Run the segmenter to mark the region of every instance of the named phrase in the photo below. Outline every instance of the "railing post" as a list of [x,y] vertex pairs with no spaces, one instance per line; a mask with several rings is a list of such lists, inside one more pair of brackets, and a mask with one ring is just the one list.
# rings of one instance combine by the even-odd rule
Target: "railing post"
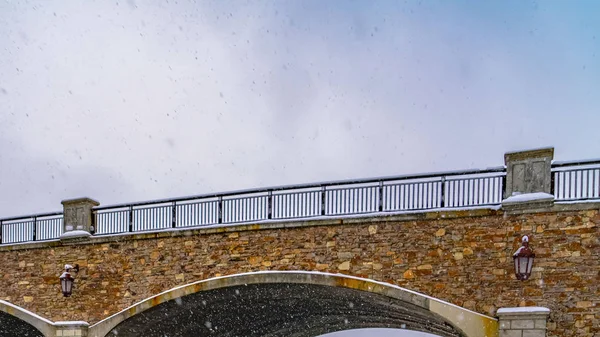
[[445,206],[446,187],[446,178],[447,177],[443,176],[441,178],[441,193],[440,208],[444,208]]
[[93,217],[94,217],[93,210],[94,207],[99,205],[98,201],[88,198],[78,198],[76,199],[64,200],[61,202],[63,206],[63,233],[60,237],[61,240],[84,239],[90,236],[92,231],[91,228],[94,222]]
[[507,177],[508,173],[507,171],[507,175],[502,176],[501,180],[501,184],[500,191],[499,189],[500,195],[499,200],[503,200],[507,194]]
[[94,235],[96,231],[96,217],[97,215],[96,211],[92,210],[91,220],[90,233],[90,234]]
[[37,224],[37,217],[33,217],[33,228],[32,232],[33,236],[33,241],[36,241]]
[[218,199],[218,223],[221,224],[223,223],[223,200],[221,196],[219,196]]
[[172,228],[176,228],[177,215],[176,212],[176,202],[173,202],[172,205]]
[[4,243],[3,242],[3,224],[1,220],[0,221],[0,244]]
[[273,219],[272,218],[273,208],[272,210],[273,205],[272,201],[273,197],[272,191],[268,191],[268,217],[266,218],[271,219]]
[[499,337],[524,336],[547,336],[547,322],[550,312],[549,308],[539,307],[520,307],[516,308],[501,308],[496,311],[500,327],[499,332]]
[[[505,154],[506,175],[503,194],[502,207],[506,210],[516,210],[542,208],[551,207],[554,203],[555,196],[551,194],[552,188],[551,183],[552,179],[551,164],[554,153],[554,148],[544,148],[535,150],[515,152]],[[518,196],[522,194],[528,194],[532,196],[525,198]]]
[[326,186],[324,186],[322,187],[321,196],[321,215],[326,215]]
[[133,232],[133,206],[130,206],[129,209],[129,223],[128,230],[129,232]]
[[383,181],[380,181],[379,184],[378,192],[379,196],[379,200],[378,211],[381,212],[383,211],[383,188],[384,186]]

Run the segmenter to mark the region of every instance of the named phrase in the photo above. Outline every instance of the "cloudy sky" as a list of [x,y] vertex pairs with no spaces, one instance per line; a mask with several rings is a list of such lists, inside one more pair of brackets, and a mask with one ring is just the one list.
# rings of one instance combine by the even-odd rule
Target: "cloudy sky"
[[458,169],[479,168],[503,165],[503,152],[555,145],[557,160],[600,158],[600,19],[600,1],[277,1],[74,1],[50,1],[0,0],[0,217],[61,210],[61,199],[88,196],[108,204],[286,184]]

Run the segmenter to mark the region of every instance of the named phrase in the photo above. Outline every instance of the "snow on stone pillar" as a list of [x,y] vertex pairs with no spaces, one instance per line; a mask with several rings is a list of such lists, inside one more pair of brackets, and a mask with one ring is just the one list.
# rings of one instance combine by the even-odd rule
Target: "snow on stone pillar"
[[546,324],[550,311],[548,308],[540,307],[518,307],[516,308],[502,308],[497,311],[497,315],[499,320],[499,337],[546,337]]
[[502,203],[503,208],[510,209],[520,209],[543,208],[552,206],[554,201],[554,197],[551,193],[551,164],[554,153],[554,148],[545,148],[541,149],[508,153],[505,154],[505,162],[507,173],[504,199]]
[[79,198],[77,199],[66,200],[62,201],[64,212],[63,226],[64,231],[60,238],[62,239],[83,238],[89,237],[91,234],[93,222],[93,215],[92,208],[99,205],[98,201],[88,198]]

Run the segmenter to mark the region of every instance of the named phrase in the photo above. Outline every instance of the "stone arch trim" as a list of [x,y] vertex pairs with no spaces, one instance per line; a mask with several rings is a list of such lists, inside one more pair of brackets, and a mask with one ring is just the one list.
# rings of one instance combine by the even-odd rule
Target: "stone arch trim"
[[23,321],[32,326],[45,336],[54,336],[55,330],[54,323],[46,319],[17,306],[5,301],[0,300],[0,311],[10,315],[19,319]]
[[353,289],[381,295],[406,302],[420,307],[441,318],[461,332],[466,337],[498,337],[498,321],[494,318],[471,311],[426,295],[390,284],[347,275],[316,272],[294,271],[264,271],[232,275],[208,279],[177,287],[142,301],[91,326],[89,330],[89,337],[104,337],[116,326],[130,318],[163,303],[200,292],[250,284],[289,283],[327,286]]

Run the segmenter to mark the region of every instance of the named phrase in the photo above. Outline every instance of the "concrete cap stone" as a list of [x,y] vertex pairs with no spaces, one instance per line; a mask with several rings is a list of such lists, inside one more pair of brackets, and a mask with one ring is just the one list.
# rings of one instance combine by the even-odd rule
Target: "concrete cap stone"
[[505,164],[510,163],[508,162],[525,160],[535,158],[542,158],[547,157],[552,161],[554,154],[554,147],[548,147],[546,148],[542,148],[523,151],[511,152],[505,153]]
[[550,309],[543,307],[512,307],[510,308],[501,308],[497,310],[496,315],[500,317],[501,316],[519,316],[546,315],[550,315]]
[[61,201],[61,204],[65,205],[66,204],[74,204],[87,203],[92,204],[95,206],[97,206],[101,204],[97,201],[93,199],[86,197],[82,197],[80,198],[68,199]]

